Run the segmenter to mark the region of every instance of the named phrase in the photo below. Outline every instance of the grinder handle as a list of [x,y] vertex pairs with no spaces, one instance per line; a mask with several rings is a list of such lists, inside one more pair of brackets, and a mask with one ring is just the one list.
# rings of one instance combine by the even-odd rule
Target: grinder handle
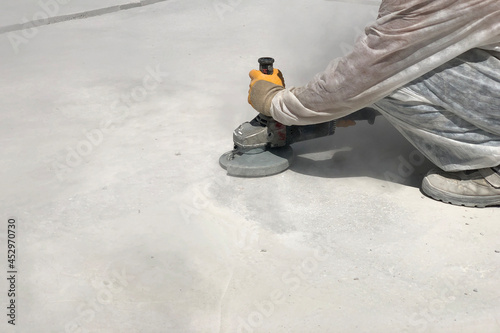
[[[274,69],[273,65],[275,61],[274,58],[270,57],[262,57],[258,59],[259,67],[259,69],[263,74],[268,75],[272,75],[274,71]],[[268,121],[272,120],[272,118],[268,116],[261,114],[260,114],[255,118],[259,123],[263,124],[267,124]]]

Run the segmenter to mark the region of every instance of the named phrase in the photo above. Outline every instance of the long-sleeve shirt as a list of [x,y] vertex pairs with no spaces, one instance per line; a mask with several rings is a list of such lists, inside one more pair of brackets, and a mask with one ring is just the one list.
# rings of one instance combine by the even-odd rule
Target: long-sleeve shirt
[[500,0],[383,0],[379,12],[379,17],[376,22],[365,29],[365,35],[357,40],[351,53],[345,56],[333,60],[324,72],[318,74],[305,86],[282,90],[272,99],[271,114],[274,119],[286,125],[304,125],[324,122],[342,117],[370,105],[387,96],[397,89],[469,50],[475,48],[481,48],[487,50],[496,56],[500,56]]

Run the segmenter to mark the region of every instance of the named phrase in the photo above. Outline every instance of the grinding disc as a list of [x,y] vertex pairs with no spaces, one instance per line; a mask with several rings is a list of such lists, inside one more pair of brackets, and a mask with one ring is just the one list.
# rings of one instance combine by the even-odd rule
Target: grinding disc
[[285,147],[271,148],[266,150],[256,149],[243,153],[236,151],[231,151],[224,154],[220,157],[219,162],[222,167],[227,170],[228,175],[239,177],[262,177],[277,174],[285,170],[291,165],[294,156],[293,149],[289,146],[283,146]]

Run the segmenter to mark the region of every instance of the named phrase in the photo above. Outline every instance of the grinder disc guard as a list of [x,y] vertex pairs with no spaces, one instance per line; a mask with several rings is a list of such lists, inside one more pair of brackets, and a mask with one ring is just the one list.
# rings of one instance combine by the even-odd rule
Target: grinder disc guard
[[274,175],[286,170],[291,164],[294,158],[293,149],[289,146],[283,146],[285,147],[269,148],[257,148],[243,152],[236,149],[222,155],[219,160],[220,165],[227,170],[227,174],[231,176],[242,177],[260,177]]

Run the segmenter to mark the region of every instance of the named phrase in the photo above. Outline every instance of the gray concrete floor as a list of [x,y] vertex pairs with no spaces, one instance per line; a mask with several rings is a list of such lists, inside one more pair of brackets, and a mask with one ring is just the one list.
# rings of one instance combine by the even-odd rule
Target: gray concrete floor
[[[382,117],[372,126],[365,124],[338,130],[335,136],[293,145],[298,158],[291,169],[279,175],[260,179],[229,178],[218,164],[219,155],[232,148],[232,129],[256,114],[246,102],[248,74],[260,56],[274,56],[289,85],[300,85],[326,66],[328,61],[348,51],[351,43],[373,17],[376,6],[330,1],[172,1],[91,18],[40,27],[31,32],[19,31],[0,35],[0,144],[2,148],[0,201],[2,249],[7,254],[7,227],[10,216],[16,218],[17,326],[8,325],[5,314],[0,327],[1,332],[423,332],[500,332],[500,212],[497,208],[471,209],[442,204],[422,196],[418,188],[422,177],[431,166]],[[8,280],[1,278],[2,304],[7,307]]]

